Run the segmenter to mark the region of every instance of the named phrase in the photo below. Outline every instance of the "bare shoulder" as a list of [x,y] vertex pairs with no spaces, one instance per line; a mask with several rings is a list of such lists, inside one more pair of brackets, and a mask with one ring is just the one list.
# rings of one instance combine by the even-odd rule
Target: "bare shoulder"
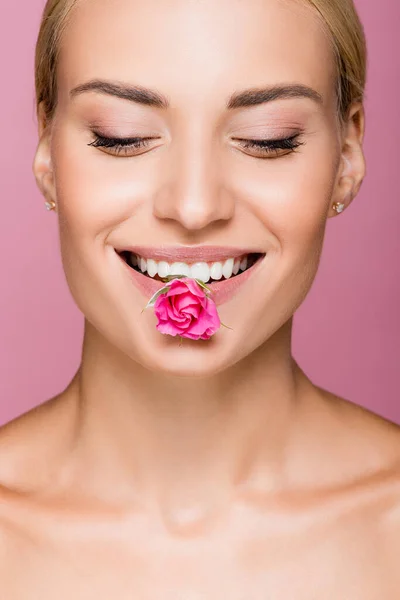
[[325,428],[326,449],[324,459],[331,459],[336,473],[354,489],[363,491],[371,500],[371,507],[375,505],[375,517],[391,524],[400,540],[400,425],[377,414],[347,399],[318,388],[319,396],[324,401],[320,404],[323,415],[318,414],[319,425],[323,430],[325,421],[329,424]]
[[362,540],[372,568],[378,568],[377,561],[381,567],[383,577],[390,581],[396,581],[398,593],[399,583],[398,561],[400,554],[400,426],[393,422],[345,398],[336,395],[317,387],[306,420],[303,448],[309,446],[306,467],[309,482],[313,490],[317,479],[321,482],[322,494],[317,494],[317,498],[328,498],[340,523],[345,523],[352,544]]
[[72,406],[68,394],[63,393],[48,400],[0,427],[0,488],[8,487],[12,489],[29,489],[33,481],[40,481],[40,475],[45,467],[45,463],[51,463],[55,452],[60,448],[60,443],[67,432],[71,422],[70,418]]
[[22,504],[39,492],[45,489],[49,482],[54,482],[58,462],[65,453],[71,441],[74,409],[70,394],[66,391],[48,400],[0,427],[0,524],[12,512],[13,508]]
[[347,399],[326,391],[319,388],[323,398],[325,406],[332,419],[332,433],[339,433],[343,438],[343,442],[347,442],[351,446],[346,449],[350,452],[352,448],[363,458],[363,462],[369,461],[371,468],[397,471],[400,467],[400,425],[370,410]]
[[34,544],[31,534],[32,516],[35,512],[36,500],[54,478],[56,471],[55,467],[68,439],[68,427],[71,422],[71,402],[61,393],[0,427],[0,579],[10,575],[9,571],[10,565],[18,565],[24,552]]

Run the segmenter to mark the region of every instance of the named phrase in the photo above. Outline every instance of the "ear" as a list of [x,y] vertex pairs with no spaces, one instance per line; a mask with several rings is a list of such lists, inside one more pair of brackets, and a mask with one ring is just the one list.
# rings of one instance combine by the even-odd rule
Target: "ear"
[[56,203],[56,195],[54,182],[53,167],[51,157],[50,140],[51,142],[51,129],[46,120],[44,109],[42,103],[38,109],[38,124],[39,140],[33,164],[33,172],[38,186],[41,192],[47,201]]
[[[339,170],[338,171],[337,180],[332,199],[331,205],[335,202],[343,203],[346,209],[359,191],[366,172],[365,160],[362,146],[364,137],[365,125],[365,116],[363,104],[359,102],[352,104],[349,111],[347,121],[344,123],[341,136],[342,144]],[[329,216],[337,216],[337,212],[330,206]]]

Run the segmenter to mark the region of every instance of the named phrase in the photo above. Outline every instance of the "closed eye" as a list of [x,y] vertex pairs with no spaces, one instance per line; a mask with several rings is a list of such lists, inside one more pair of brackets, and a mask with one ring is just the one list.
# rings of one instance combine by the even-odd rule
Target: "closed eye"
[[[300,146],[305,143],[300,140],[300,133],[289,137],[277,139],[253,139],[231,138],[239,142],[239,146],[245,149],[251,149],[256,151],[256,157],[261,158],[270,158],[282,156],[293,152]],[[103,151],[112,155],[128,157],[135,156],[143,153],[138,151],[149,148],[151,140],[156,140],[161,138],[153,137],[141,137],[119,138],[107,137],[94,133],[96,139],[87,145],[97,148],[104,149]]]
[[103,148],[106,150],[111,150],[110,154],[126,156],[131,156],[135,155],[136,151],[148,147],[151,140],[159,138],[147,137],[115,138],[102,136],[98,134],[94,134],[96,139],[88,145],[98,148]]
[[273,156],[282,156],[292,152],[305,143],[305,142],[300,141],[300,134],[296,134],[292,136],[278,139],[250,139],[232,138],[241,142],[240,146],[241,146],[247,149],[254,149],[261,154],[260,158],[270,158]]

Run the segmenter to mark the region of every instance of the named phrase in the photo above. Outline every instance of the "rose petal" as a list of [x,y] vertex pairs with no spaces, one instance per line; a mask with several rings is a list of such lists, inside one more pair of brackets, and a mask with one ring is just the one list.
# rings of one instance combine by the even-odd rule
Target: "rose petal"
[[200,307],[199,299],[197,297],[193,297],[190,293],[190,291],[178,296],[174,296],[171,300],[176,308],[181,311],[185,309],[188,306],[196,306]]
[[[199,297],[191,295],[190,291],[186,290],[185,292],[179,295],[175,295],[169,298],[171,303],[174,308],[176,314],[180,314],[180,315],[189,313],[193,317],[197,318],[201,311],[201,300]],[[187,311],[186,308],[191,307],[191,309]]]
[[168,298],[164,297],[164,298],[160,297],[161,299],[157,299],[156,306],[155,304],[154,310],[156,317],[161,321],[166,322],[171,321],[175,321],[175,318],[170,314],[171,308],[170,303]]
[[154,309],[156,314],[159,318],[168,319],[168,311],[167,309],[168,305],[168,301],[165,297],[164,295],[160,296],[159,296],[154,306]]
[[174,310],[178,315],[181,311],[180,306],[181,299],[185,297],[188,293],[186,291],[184,294],[173,296],[169,298],[169,301]]
[[195,305],[193,306],[188,306],[183,310],[184,314],[187,314],[191,316],[192,318],[197,320],[201,311],[202,310],[200,305]]
[[204,290],[200,287],[194,279],[186,278],[185,279],[173,280],[171,284],[167,293],[169,296],[179,294],[187,291],[196,297],[202,300],[206,297]]
[[215,332],[218,329],[218,325],[214,325],[213,321],[209,319],[208,315],[202,313],[198,319],[192,322],[191,326],[187,329],[189,333],[195,335],[203,335],[206,330],[211,329]]
[[188,291],[188,287],[185,282],[185,280],[173,280],[169,287],[168,292],[167,290],[166,294],[168,297],[176,295],[179,295]]
[[198,284],[194,279],[188,278],[184,280],[183,281],[188,289],[193,295],[198,297],[201,298],[205,297],[205,292]]
[[179,335],[193,340],[204,339],[209,339],[221,325],[215,303],[207,296],[205,292],[193,278],[172,280],[166,292],[159,296],[154,305],[155,313],[158,318],[157,329],[162,333],[174,336]]
[[216,305],[214,301],[210,298],[207,298],[205,309],[209,316],[215,326],[220,327],[221,323]]
[[208,330],[198,339],[206,340],[210,339],[214,333],[213,331]]
[[187,331],[186,331],[182,333],[181,336],[182,337],[194,340],[198,340],[202,337],[199,335],[194,335]]
[[169,322],[162,322],[158,323],[156,327],[158,331],[164,334],[170,335],[174,337],[178,335],[182,335],[181,331],[172,323],[168,321]]
[[169,319],[173,321],[178,323],[186,321],[185,320],[185,316],[180,313],[174,307],[171,303],[168,303],[167,307],[168,315]]
[[195,328],[198,322],[199,324],[199,329],[203,326],[203,333],[207,327],[213,328],[215,330],[219,328],[221,324],[216,305],[215,305],[214,301],[208,298],[207,300],[206,307],[199,316],[197,323],[193,325]]

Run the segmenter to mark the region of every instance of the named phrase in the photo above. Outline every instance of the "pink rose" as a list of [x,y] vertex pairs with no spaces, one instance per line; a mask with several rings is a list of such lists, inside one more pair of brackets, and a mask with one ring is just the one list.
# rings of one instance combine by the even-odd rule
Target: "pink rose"
[[202,339],[209,339],[221,325],[215,302],[207,296],[205,292],[195,280],[190,278],[174,279],[170,284],[167,291],[159,296],[154,305],[155,314],[158,319],[157,330],[164,334],[183,337],[195,340]]

